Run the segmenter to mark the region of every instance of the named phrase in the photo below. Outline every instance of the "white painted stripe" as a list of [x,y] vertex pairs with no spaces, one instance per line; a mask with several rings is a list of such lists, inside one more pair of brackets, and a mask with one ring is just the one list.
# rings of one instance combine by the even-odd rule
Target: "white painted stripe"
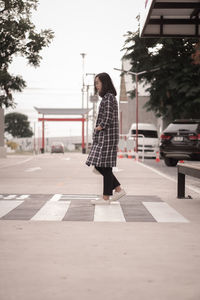
[[18,195],[10,195],[3,198],[6,200],[8,199],[9,200],[13,199]]
[[53,196],[52,197],[49,201],[52,202],[56,202],[60,200],[62,195],[63,194],[56,194]]
[[33,159],[35,157],[31,157],[31,158],[26,159],[22,161],[17,162],[9,165],[8,163],[8,165],[0,166],[1,170],[3,168],[12,167],[13,166],[22,164],[27,162]]
[[61,196],[62,200],[64,198],[83,199],[83,198],[88,199],[98,199],[101,198],[97,195],[93,195],[89,194],[91,195],[83,194],[62,194]]
[[22,201],[13,201],[1,200],[0,203],[0,217],[2,217],[18,206],[22,203],[24,202]]
[[45,203],[45,204],[31,219],[31,220],[38,221],[61,221],[65,215],[69,207],[70,203],[70,201],[58,201],[60,202],[55,201],[51,202],[52,201],[49,201]]
[[31,195],[21,195],[15,199],[19,200],[22,200],[27,198]]
[[15,163],[15,165],[19,165],[27,162],[33,159],[35,157],[30,157],[32,158],[28,158],[23,161],[22,161]]
[[76,200],[83,200],[81,199],[85,200],[89,200],[93,199],[97,200],[100,198],[98,197],[94,197],[96,196],[90,197],[86,197],[82,196],[78,197],[70,196],[62,196],[61,200],[66,199],[73,200],[71,199]]
[[34,168],[30,168],[24,171],[28,172],[31,172],[39,170],[41,170],[41,167],[32,167]]
[[[151,170],[161,176],[171,181],[176,182],[177,182],[177,179],[173,178],[169,176],[168,176],[152,167],[148,166],[143,163],[139,162],[136,162],[146,168],[150,169]],[[185,187],[199,194],[200,194],[200,189],[197,188],[192,186],[193,185],[185,184]]]
[[123,169],[119,169],[118,167],[113,167],[113,172],[119,172],[123,171]]
[[66,197],[64,196],[69,197],[67,196],[74,197],[87,197],[90,198],[88,197],[92,198],[96,197],[99,195],[89,194],[62,194],[62,197]]
[[110,205],[95,205],[94,220],[96,222],[126,222],[126,221],[123,214],[120,203],[117,201],[113,202],[112,201]]
[[155,219],[156,219],[157,222],[179,222],[188,223],[189,221],[180,214],[174,209],[166,203],[164,202],[143,202],[144,205]]
[[173,178],[167,175],[166,175],[163,173],[159,171],[154,168],[144,164],[145,163],[142,163],[138,161],[135,163],[137,163],[146,168],[149,169],[155,173],[156,173],[161,176],[171,181],[176,182],[176,179]]

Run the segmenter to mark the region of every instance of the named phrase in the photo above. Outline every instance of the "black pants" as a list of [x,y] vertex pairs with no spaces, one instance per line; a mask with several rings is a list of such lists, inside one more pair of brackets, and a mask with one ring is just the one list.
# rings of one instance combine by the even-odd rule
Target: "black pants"
[[121,184],[119,182],[116,178],[112,172],[112,167],[99,167],[95,166],[95,167],[103,176],[103,195],[112,195],[113,193],[113,189],[114,189]]

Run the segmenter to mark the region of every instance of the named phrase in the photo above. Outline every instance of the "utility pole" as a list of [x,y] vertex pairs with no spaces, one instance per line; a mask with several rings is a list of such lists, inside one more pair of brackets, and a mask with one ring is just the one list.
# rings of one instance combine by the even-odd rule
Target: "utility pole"
[[36,153],[36,122],[34,121],[33,125],[34,123],[34,156]]
[[82,91],[81,89],[82,93],[82,110],[84,107],[84,99],[85,85],[85,75],[84,71],[85,73],[84,67],[85,67],[84,63],[84,59],[86,55],[86,53],[82,53],[80,54],[82,57]]
[[[86,73],[86,76],[93,76],[93,84],[91,85],[87,85],[87,109],[88,111],[89,105],[89,87],[92,86],[94,87],[94,91],[93,95],[95,92],[94,80],[96,75],[95,73]],[[88,151],[88,123],[89,119],[88,112],[87,112],[87,116],[86,131],[86,154]],[[93,126],[92,130],[94,130],[94,102],[93,105]]]
[[89,87],[91,86],[87,85],[87,112],[86,117],[87,115],[86,120],[86,153],[88,153],[88,108],[89,104],[88,106],[89,98]]
[[136,83],[136,151],[135,151],[137,155],[138,151],[138,124],[139,120],[138,115],[138,75],[141,75],[142,74],[151,72],[159,70],[161,68],[157,68],[147,71],[143,71],[136,73],[137,72],[128,71],[120,69],[114,68],[114,70],[120,71],[128,74],[135,75]]
[[[85,73],[84,68],[84,59],[86,55],[86,53],[80,53],[80,54],[82,57],[82,109],[84,109],[84,100],[85,84],[85,76],[84,71]],[[82,135],[84,138],[84,120],[82,123]],[[83,144],[82,153],[85,153],[86,151],[84,142]]]

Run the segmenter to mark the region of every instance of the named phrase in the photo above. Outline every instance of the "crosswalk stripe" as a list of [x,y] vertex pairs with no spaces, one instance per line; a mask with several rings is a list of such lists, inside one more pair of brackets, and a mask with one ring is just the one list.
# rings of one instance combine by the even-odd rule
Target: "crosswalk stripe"
[[55,201],[47,201],[43,207],[30,219],[40,221],[44,220],[55,221],[61,221],[65,215],[69,207],[70,203],[70,201],[59,201],[53,200]]
[[60,199],[65,200],[88,200],[95,199],[96,200],[100,198],[94,196],[92,197],[74,197],[70,196],[68,197],[63,197]]
[[94,199],[99,198],[98,195],[94,194],[96,195],[82,194],[62,194],[61,197],[62,199],[65,198],[81,199]]
[[180,214],[174,209],[166,203],[164,202],[143,202],[144,205],[156,220],[158,222],[179,222],[188,223],[189,221]]
[[2,194],[0,197],[0,216],[1,220],[38,220],[77,221],[112,222],[178,222],[187,223],[191,222],[188,220],[169,205],[158,198],[149,196],[128,196],[122,201],[113,202],[109,205],[91,205],[90,200],[93,199],[98,199],[98,195],[94,194],[59,194],[51,195],[47,194],[43,195],[33,195],[23,194],[19,195],[9,194]]
[[27,198],[31,195],[21,195],[18,197],[15,198],[18,200],[22,200]]
[[94,221],[97,222],[126,222],[126,221],[119,202],[117,201],[115,202],[113,202],[109,205],[95,205],[94,217]]
[[30,168],[26,170],[24,171],[26,172],[31,172],[39,170],[41,170],[41,167],[32,167],[34,168]]
[[13,199],[18,195],[9,195],[3,198],[6,200],[8,199],[9,200]]
[[63,194],[57,194],[53,195],[53,197],[48,201],[52,202],[56,202],[59,201],[62,195]]
[[8,213],[12,210],[14,209],[22,203],[24,202],[22,201],[13,201],[1,200],[0,203],[0,218],[7,214]]

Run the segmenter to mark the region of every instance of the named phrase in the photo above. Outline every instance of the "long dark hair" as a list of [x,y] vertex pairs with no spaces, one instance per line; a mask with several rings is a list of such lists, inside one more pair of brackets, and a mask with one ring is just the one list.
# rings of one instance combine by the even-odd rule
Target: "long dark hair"
[[[99,94],[102,98],[106,93],[109,93],[107,92],[114,94],[115,97],[117,94],[116,90],[110,77],[109,74],[108,74],[104,72],[105,73],[100,73],[95,76],[95,80],[98,77],[102,84],[102,88]],[[95,93],[97,93],[97,90],[95,85],[95,81],[94,79]]]

